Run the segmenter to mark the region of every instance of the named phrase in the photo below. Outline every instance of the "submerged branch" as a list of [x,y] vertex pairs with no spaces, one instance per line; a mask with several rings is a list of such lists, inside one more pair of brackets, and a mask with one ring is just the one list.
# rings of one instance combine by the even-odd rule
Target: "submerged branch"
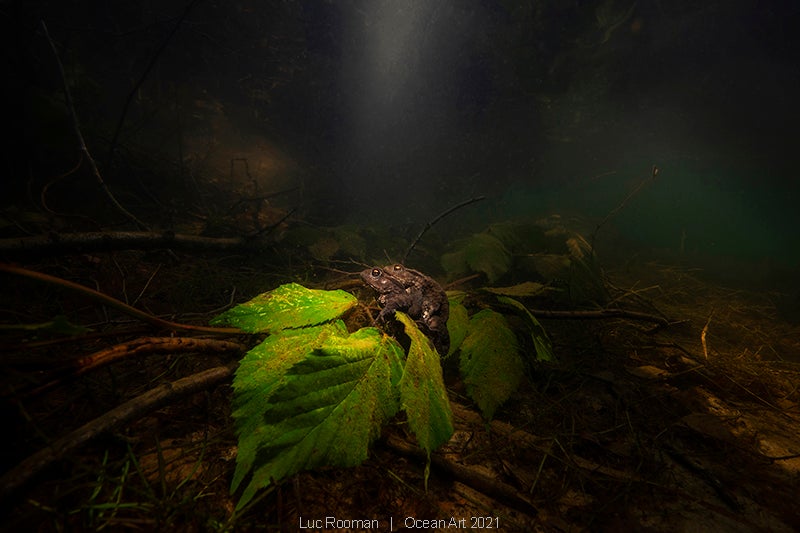
[[[485,471],[477,467],[462,464],[448,459],[440,454],[431,454],[430,461],[434,467],[448,474],[458,481],[510,507],[531,515],[539,514],[537,508],[530,502],[528,497],[514,487],[500,480],[495,476],[487,475]],[[412,457],[420,461],[425,461],[427,457],[425,451],[418,447],[413,445],[398,437],[391,435],[386,441],[387,446],[394,452],[408,457]]]
[[478,196],[462,202],[448,209],[426,224],[408,248],[403,257],[401,262],[404,263],[417,244],[428,230],[432,228],[438,221],[458,209],[468,205],[485,199],[485,196]]
[[121,312],[139,319],[151,325],[169,330],[181,330],[226,335],[245,334],[241,330],[234,328],[220,328],[176,323],[162,319],[135,308],[108,295],[76,283],[46,274],[7,264],[0,263],[0,271],[26,277],[78,292],[92,300],[116,309]]
[[245,346],[234,342],[211,339],[199,339],[183,337],[144,337],[110,347],[80,358],[75,361],[67,372],[55,379],[22,394],[26,397],[36,396],[66,383],[80,376],[108,365],[124,358],[157,354],[169,354],[190,352],[223,354],[228,353],[241,354],[246,350]]
[[79,446],[100,435],[118,428],[141,417],[145,414],[184,397],[220,384],[230,380],[238,363],[232,363],[226,366],[215,367],[173,382],[165,383],[117,407],[53,442],[46,448],[39,451],[28,457],[0,477],[0,500],[7,498],[16,490],[25,484],[41,471],[70,454]]
[[58,68],[66,101],[66,105],[69,111],[73,129],[79,143],[79,150],[89,165],[93,175],[106,196],[115,208],[127,218],[135,224],[139,229],[144,230],[150,229],[140,220],[121,205],[108,187],[99,170],[84,140],[73,103],[70,91],[65,76],[64,69],[54,44],[50,37],[48,30],[43,20],[40,22],[45,37],[54,55]]
[[639,193],[646,184],[655,181],[659,173],[659,168],[653,164],[650,176],[642,180],[632,192],[628,194],[620,204],[606,215],[606,217],[599,223],[597,225],[591,237],[590,246],[593,251],[595,248],[595,240],[598,232],[606,223],[620,212],[627,204],[631,200]]
[[596,319],[619,318],[626,318],[656,323],[663,326],[669,326],[678,323],[682,323],[682,321],[674,322],[662,317],[646,313],[619,309],[584,310],[572,311],[556,311],[529,309],[532,315],[538,318],[565,319]]
[[[192,0],[187,5],[182,14],[178,17],[170,31],[161,44],[155,51],[151,57],[143,73],[137,80],[131,89],[127,97],[112,136],[105,165],[106,170],[110,168],[119,139],[120,134],[128,113],[131,104],[138,93],[142,85],[164,51],[190,12],[200,0]],[[140,226],[140,230],[148,228]]]
[[214,238],[168,232],[114,232],[56,233],[28,237],[0,239],[0,251],[7,255],[52,255],[64,253],[78,253],[132,249],[146,250],[159,249],[207,250],[222,251],[252,251],[262,249],[263,241],[253,236],[242,238]]

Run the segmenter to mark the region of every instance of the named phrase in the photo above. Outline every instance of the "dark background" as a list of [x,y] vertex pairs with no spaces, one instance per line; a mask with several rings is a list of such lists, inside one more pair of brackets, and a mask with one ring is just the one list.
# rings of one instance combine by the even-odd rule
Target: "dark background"
[[[35,186],[69,171],[77,161],[56,65],[39,23],[44,19],[62,60],[86,141],[111,189],[120,192],[122,203],[132,208],[188,209],[199,178],[224,188],[227,177],[200,166],[188,172],[190,155],[204,151],[190,140],[199,131],[219,145],[244,146],[255,136],[270,149],[251,149],[293,162],[263,175],[262,192],[302,182],[299,216],[318,224],[384,225],[417,229],[454,203],[479,195],[489,197],[441,223],[443,232],[476,231],[495,220],[560,213],[586,218],[589,228],[622,202],[657,164],[660,176],[637,193],[613,221],[618,232],[633,243],[655,249],[736,256],[791,264],[797,261],[798,187],[795,153],[798,147],[798,24],[800,4],[793,1],[726,0],[709,2],[640,0],[550,1],[204,1],[193,2],[1,2],[7,143],[2,208],[29,206],[36,201]],[[59,190],[65,206],[87,200],[85,173]],[[129,96],[130,102],[111,156],[112,140]]]
[[[800,1],[545,0],[534,2],[462,0],[196,0],[74,1],[0,0],[0,63],[4,136],[0,180],[0,259],[91,288],[164,319],[205,325],[222,310],[287,282],[352,292],[361,302],[345,319],[350,332],[376,321],[375,295],[356,275],[366,267],[402,261],[459,292],[470,312],[499,306],[486,284],[519,298],[543,324],[504,311],[527,361],[524,383],[498,414],[501,433],[464,411],[451,462],[517,488],[539,514],[517,515],[519,530],[671,531],[692,530],[797,530],[797,410],[800,307],[799,186],[797,177]],[[297,524],[297,516],[478,516],[498,509],[480,493],[462,492],[445,470],[428,476],[419,457],[402,457],[382,439],[362,468],[302,473],[237,517],[229,490],[236,444],[228,384],[169,404],[79,447],[0,507],[2,530],[130,528],[216,530]],[[99,354],[126,353],[162,329],[140,323],[86,294],[14,275],[2,275],[1,408],[10,450],[0,460],[6,468],[143,391],[231,361],[232,356],[171,338],[188,351],[139,353],[78,377],[70,375]],[[80,151],[70,107],[107,187],[122,205],[147,225],[149,237],[204,236],[203,245],[133,241],[117,230],[141,229],[111,203]],[[452,403],[463,403],[469,382],[458,378],[455,356],[443,364]],[[543,327],[559,360],[548,364],[531,357]],[[441,219],[402,260],[424,225],[455,204],[485,196]],[[102,236],[101,240],[77,245],[66,236]],[[67,106],[57,56],[74,103]],[[220,249],[233,236],[248,248]],[[572,229],[596,245],[596,259]],[[405,434],[402,418],[386,432]]]

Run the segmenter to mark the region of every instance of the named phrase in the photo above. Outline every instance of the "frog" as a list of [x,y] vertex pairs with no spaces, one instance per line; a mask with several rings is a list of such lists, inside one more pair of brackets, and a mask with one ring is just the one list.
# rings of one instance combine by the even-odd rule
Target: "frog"
[[377,318],[384,321],[398,310],[403,311],[414,320],[423,332],[432,342],[437,351],[445,356],[448,352],[450,343],[447,321],[449,316],[449,303],[446,293],[438,283],[427,275],[398,263],[381,268],[375,267],[362,271],[360,275],[364,282],[379,293],[377,301],[383,307]]

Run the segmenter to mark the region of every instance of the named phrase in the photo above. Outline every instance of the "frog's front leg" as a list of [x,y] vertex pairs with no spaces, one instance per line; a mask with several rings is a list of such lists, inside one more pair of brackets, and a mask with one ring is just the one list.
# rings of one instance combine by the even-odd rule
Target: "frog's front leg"
[[393,295],[392,298],[379,298],[379,303],[384,304],[378,316],[378,320],[385,321],[389,317],[393,317],[397,310],[407,312],[413,303],[413,299],[408,295],[397,296],[399,295]]

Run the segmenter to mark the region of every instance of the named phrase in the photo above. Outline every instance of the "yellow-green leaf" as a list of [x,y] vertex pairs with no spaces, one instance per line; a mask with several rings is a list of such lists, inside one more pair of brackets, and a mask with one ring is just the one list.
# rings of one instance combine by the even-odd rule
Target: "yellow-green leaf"
[[469,318],[467,309],[461,303],[457,303],[452,299],[450,299],[449,318],[447,323],[450,339],[450,347],[447,356],[455,352],[460,346],[466,336],[469,323]]
[[[254,430],[261,422],[260,416],[267,407],[270,397],[277,387],[285,383],[287,370],[302,360],[331,337],[347,337],[347,329],[340,320],[330,324],[294,330],[285,330],[282,334],[269,337],[249,351],[241,361],[234,378],[233,416],[237,422],[237,431],[240,436],[240,448],[237,462],[242,466],[242,475],[249,469],[255,457],[255,446],[248,446],[248,439],[256,437]],[[235,476],[234,483],[239,484]]]
[[511,306],[518,310],[526,320],[537,355],[537,360],[552,362],[557,360],[553,352],[552,343],[542,325],[521,302],[508,297],[500,296],[497,301]]
[[405,331],[411,341],[402,378],[399,384],[401,407],[406,413],[410,427],[422,449],[429,453],[448,441],[454,430],[450,405],[443,379],[439,357],[427,337],[419,330],[414,321],[405,314],[398,311],[394,316],[405,326]]
[[271,333],[290,328],[297,328],[320,324],[339,317],[357,304],[357,299],[351,294],[341,290],[330,291],[310,289],[295,283],[290,283],[278,287],[272,291],[259,295],[248,302],[232,308],[211,320],[211,325],[227,325],[236,327],[244,331],[254,333],[266,332]]
[[[331,334],[323,339],[319,334],[310,339],[305,348],[305,355],[288,369],[282,364],[264,375],[264,398],[259,398],[253,387],[258,378],[250,375],[253,367],[237,374],[234,387],[238,395],[242,392],[241,384],[248,381],[249,396],[238,401],[242,406],[234,412],[239,436],[239,454],[231,490],[235,491],[250,474],[249,480],[237,505],[238,510],[260,489],[302,470],[323,466],[354,466],[366,459],[369,445],[378,435],[383,424],[400,408],[397,387],[402,371],[402,349],[397,342],[374,328],[364,328],[350,335]],[[276,340],[258,358],[268,361],[282,357],[281,350],[291,346]],[[276,337],[284,338],[288,335],[285,331]]]
[[507,400],[520,384],[524,371],[524,367],[519,351],[517,339],[503,315],[489,309],[485,309],[473,315],[470,321],[468,333],[461,346],[460,368],[468,393],[478,405],[486,419],[491,419],[497,407]]

